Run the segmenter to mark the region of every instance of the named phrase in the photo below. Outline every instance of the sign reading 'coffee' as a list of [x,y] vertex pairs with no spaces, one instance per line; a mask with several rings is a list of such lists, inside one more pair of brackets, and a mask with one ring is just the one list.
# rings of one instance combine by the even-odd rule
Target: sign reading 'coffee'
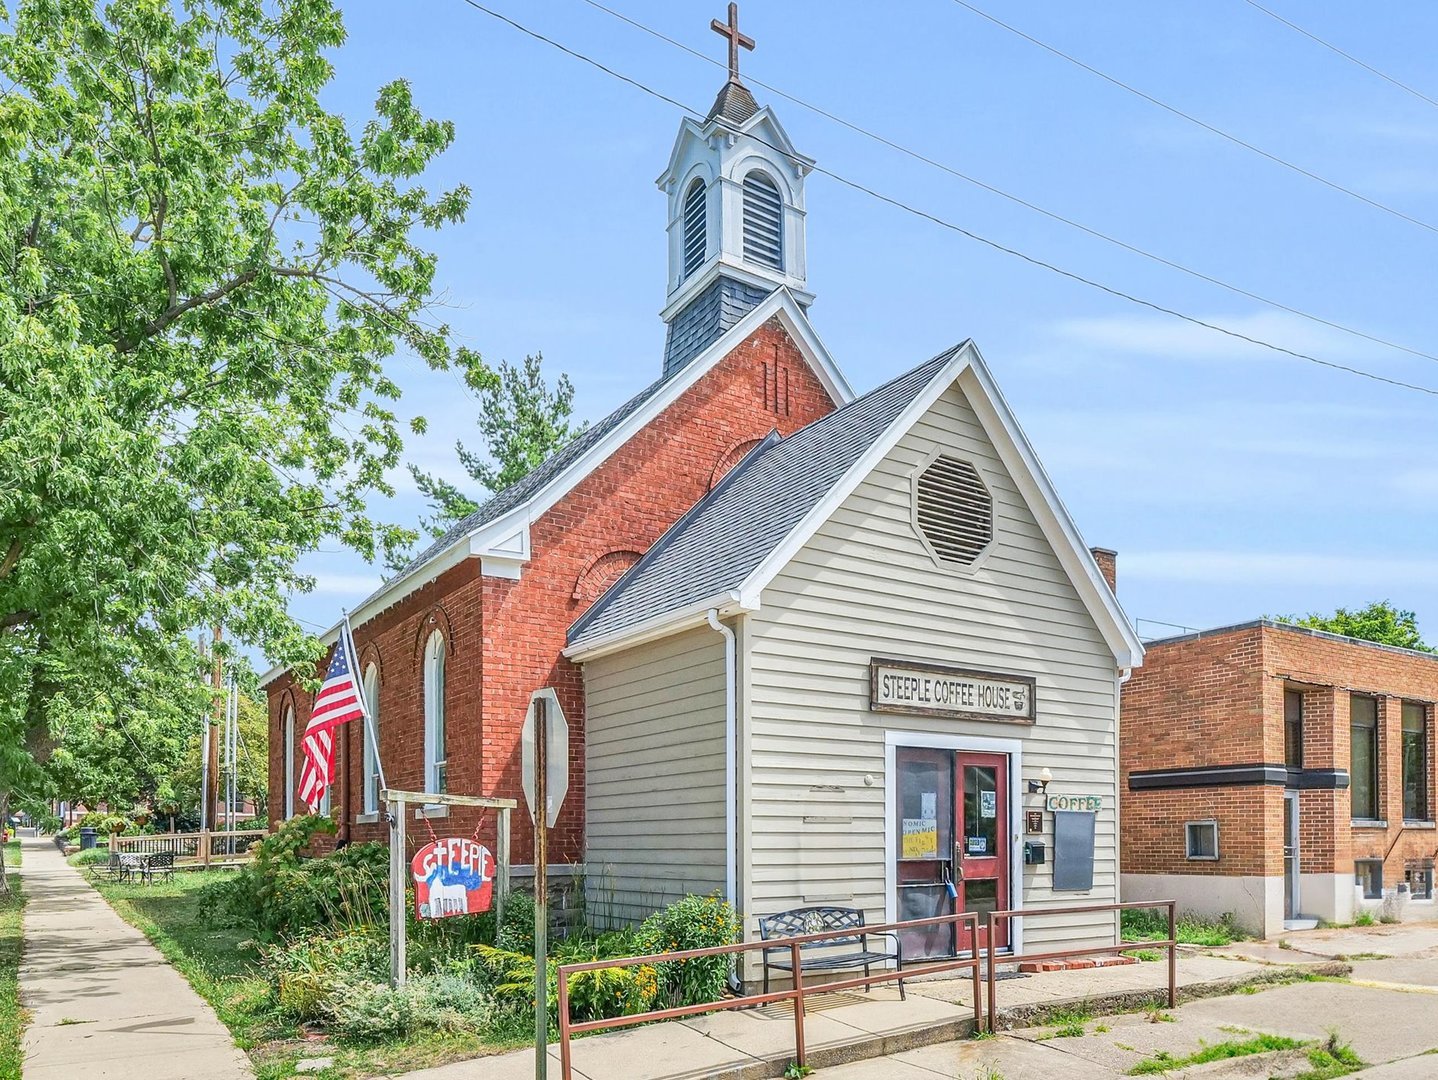
[[871,663],[871,710],[885,712],[920,713],[998,720],[1017,723],[1034,723],[1035,683],[1031,678],[890,659],[873,659]]

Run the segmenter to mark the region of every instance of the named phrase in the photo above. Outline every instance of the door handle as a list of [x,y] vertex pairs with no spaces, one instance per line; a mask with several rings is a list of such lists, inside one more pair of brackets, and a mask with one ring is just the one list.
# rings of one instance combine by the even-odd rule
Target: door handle
[[962,860],[962,843],[956,840],[953,846],[953,856],[951,864],[953,879],[956,883],[964,880]]

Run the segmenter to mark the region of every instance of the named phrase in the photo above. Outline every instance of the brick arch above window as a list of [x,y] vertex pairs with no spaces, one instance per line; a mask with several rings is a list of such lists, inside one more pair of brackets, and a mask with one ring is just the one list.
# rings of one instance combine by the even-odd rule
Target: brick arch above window
[[375,643],[370,642],[358,649],[359,655],[359,663],[358,667],[361,674],[372,664],[376,669],[377,679],[377,686],[383,684],[384,676],[384,666],[379,648]]
[[422,662],[425,650],[431,634],[438,630],[442,636],[445,644],[445,655],[454,653],[454,639],[449,617],[442,605],[436,604],[422,614],[416,630],[413,646],[413,657],[416,663]]
[[720,455],[713,469],[706,490],[713,490],[717,485],[743,458],[747,454],[763,441],[759,438],[752,438],[734,443]]
[[615,549],[595,556],[577,576],[571,598],[584,603],[593,602],[601,595],[626,571],[642,557],[641,552],[629,549]]

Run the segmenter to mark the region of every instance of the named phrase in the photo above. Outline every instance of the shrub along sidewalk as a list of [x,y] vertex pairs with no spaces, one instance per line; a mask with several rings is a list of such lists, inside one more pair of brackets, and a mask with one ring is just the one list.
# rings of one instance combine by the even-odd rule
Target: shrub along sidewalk
[[[493,913],[429,922],[415,919],[410,905],[408,985],[399,991],[388,986],[387,848],[378,844],[354,844],[321,858],[303,857],[314,833],[334,830],[327,818],[293,818],[257,847],[254,862],[240,870],[191,871],[150,885],[114,883],[93,867],[95,885],[125,919],[143,930],[215,1011],[250,1057],[260,1080],[290,1076],[301,1058],[333,1058],[333,1066],[314,1075],[327,1079],[417,1069],[509,1050],[533,1040],[533,906],[527,894],[510,894],[503,928],[496,928]],[[713,897],[687,897],[637,928],[598,934],[583,930],[551,945],[551,1004],[558,963],[725,944],[738,936],[738,921],[727,904]],[[597,972],[573,980],[574,1016],[585,1019],[636,1013],[666,1005],[710,1000],[723,993],[727,962],[713,959]]]
[[[18,970],[21,953],[21,923],[24,898],[19,874],[7,873],[9,893],[0,897],[0,1080],[20,1080],[22,1062],[20,1045],[25,1019],[18,997]],[[14,871],[21,862],[21,847],[18,840],[5,845],[4,858],[7,871]]]

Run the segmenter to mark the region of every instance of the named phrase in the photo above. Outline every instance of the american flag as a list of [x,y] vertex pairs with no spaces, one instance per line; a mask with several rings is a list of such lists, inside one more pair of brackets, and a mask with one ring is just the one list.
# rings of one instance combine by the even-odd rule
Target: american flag
[[325,792],[334,780],[335,743],[332,732],[336,726],[366,716],[362,692],[354,673],[347,624],[341,630],[325,679],[315,699],[303,740],[303,762],[298,793],[313,813],[317,811]]

